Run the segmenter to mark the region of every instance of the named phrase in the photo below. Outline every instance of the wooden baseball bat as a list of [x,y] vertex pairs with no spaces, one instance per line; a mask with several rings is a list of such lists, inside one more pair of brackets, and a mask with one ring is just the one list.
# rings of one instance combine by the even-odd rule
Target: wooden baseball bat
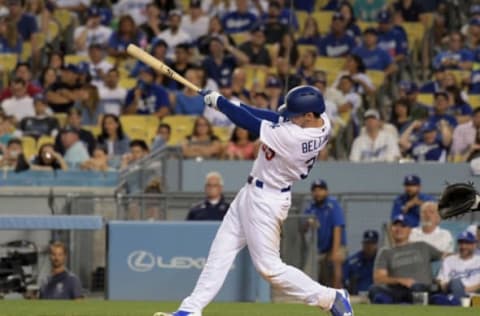
[[199,93],[201,92],[201,89],[191,82],[173,70],[161,61],[151,55],[139,47],[133,44],[129,44],[127,48],[128,54],[136,58],[144,63],[148,65],[157,71],[182,84],[187,87]]

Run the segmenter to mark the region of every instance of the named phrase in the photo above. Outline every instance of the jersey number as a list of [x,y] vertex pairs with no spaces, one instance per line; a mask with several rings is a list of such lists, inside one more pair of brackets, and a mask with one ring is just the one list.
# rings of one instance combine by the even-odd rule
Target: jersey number
[[263,144],[262,147],[262,151],[264,152],[266,160],[269,161],[273,159],[275,155],[275,152],[267,146]]
[[307,166],[307,172],[306,174],[302,174],[300,175],[301,179],[305,179],[309,176],[308,175],[313,167],[315,163],[317,156],[314,156],[306,161],[305,163]]

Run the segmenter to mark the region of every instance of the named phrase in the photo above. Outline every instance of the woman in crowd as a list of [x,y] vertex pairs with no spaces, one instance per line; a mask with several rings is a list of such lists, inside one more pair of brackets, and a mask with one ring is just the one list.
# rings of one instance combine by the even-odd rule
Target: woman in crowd
[[41,87],[44,92],[48,90],[51,86],[53,84],[57,81],[57,75],[55,69],[50,67],[46,67],[41,73],[39,77],[39,81],[41,85]]
[[61,154],[55,151],[53,143],[44,143],[39,149],[37,154],[32,161],[31,166],[31,170],[41,170],[45,171],[58,170],[64,170],[64,171],[68,170],[68,166]]
[[281,42],[279,44],[275,44],[273,56],[272,65],[275,65],[278,58],[282,57],[283,58],[288,58],[289,62],[291,66],[295,66],[299,59],[299,51],[295,39],[294,35],[291,33],[285,33],[282,38]]
[[91,84],[87,84],[82,86],[82,87],[78,93],[79,98],[76,102],[75,106],[81,110],[82,116],[82,125],[96,125],[102,120],[102,116],[99,105],[100,99],[99,93],[97,87]]
[[212,125],[210,123],[205,117],[200,116],[195,120],[193,130],[191,135],[187,136],[186,141],[182,146],[183,154],[185,158],[218,158],[221,154],[222,150],[222,146],[220,141],[218,137],[214,134]]
[[346,75],[348,75],[352,78],[355,83],[355,92],[356,92],[362,95],[375,95],[376,89],[370,77],[366,73],[366,69],[362,59],[356,55],[348,55],[346,59],[343,69],[338,75],[332,86],[336,86],[341,78]]
[[339,11],[345,19],[346,27],[347,34],[355,38],[358,44],[359,43],[361,42],[361,37],[362,33],[361,30],[356,23],[356,19],[352,4],[351,4],[347,1],[343,1],[340,6]]
[[302,29],[300,37],[297,40],[297,44],[302,45],[314,45],[318,48],[321,40],[321,36],[319,30],[318,24],[316,20],[311,16],[309,16],[305,21]]
[[109,47],[108,52],[110,56],[118,58],[125,58],[129,57],[126,51],[127,46],[130,44],[134,44],[141,47],[147,47],[147,42],[146,37],[136,25],[134,19],[129,15],[125,15],[120,17],[118,25],[118,31],[113,32],[109,40]]
[[16,22],[12,20],[5,17],[0,17],[0,54],[21,54],[23,45],[21,37],[17,30]]
[[236,126],[232,133],[230,141],[226,147],[224,155],[226,159],[233,160],[251,160],[255,159],[257,147],[255,143],[255,139],[251,133],[244,129]]
[[404,98],[400,98],[394,102],[392,110],[391,115],[390,123],[396,127],[399,134],[402,134],[411,123],[409,101]]
[[317,52],[312,49],[307,49],[309,50],[305,50],[301,57],[300,62],[300,63],[297,75],[303,80],[305,84],[309,84],[311,83],[313,78],[312,78],[315,71],[315,61],[317,56]]
[[130,141],[123,131],[121,123],[119,119],[116,115],[110,114],[104,114],[101,125],[101,133],[98,137],[98,143],[106,148],[109,156],[120,156],[125,154],[129,152],[129,143]]

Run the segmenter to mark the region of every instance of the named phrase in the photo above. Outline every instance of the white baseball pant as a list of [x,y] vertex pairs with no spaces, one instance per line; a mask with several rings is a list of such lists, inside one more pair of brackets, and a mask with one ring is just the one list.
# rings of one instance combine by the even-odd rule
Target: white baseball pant
[[281,225],[287,216],[291,201],[290,191],[283,193],[247,184],[241,189],[232,203],[219,229],[213,242],[204,268],[191,295],[184,299],[179,310],[191,312],[201,312],[214,298],[223,284],[229,270],[238,252],[247,246],[256,270],[274,287],[279,288],[285,293],[303,301],[308,305],[317,306],[325,310],[330,310],[336,295],[336,290],[321,285],[313,280],[297,268],[287,265],[280,259],[280,239]]

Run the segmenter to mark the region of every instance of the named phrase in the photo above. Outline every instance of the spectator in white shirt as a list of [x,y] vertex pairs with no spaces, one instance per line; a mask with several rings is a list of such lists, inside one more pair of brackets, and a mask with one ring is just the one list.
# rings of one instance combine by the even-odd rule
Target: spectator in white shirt
[[183,31],[180,27],[181,22],[182,18],[182,12],[178,10],[172,10],[169,14],[169,28],[159,34],[157,38],[162,39],[168,44],[168,48],[167,57],[168,58],[173,60],[175,56],[175,48],[178,44],[185,43],[190,43],[191,39],[190,35]]
[[33,100],[27,93],[26,84],[25,79],[17,78],[13,80],[11,87],[12,97],[8,98],[3,101],[1,106],[5,114],[9,116],[11,115],[14,116],[18,123],[24,118],[35,115],[35,111],[34,107]]
[[184,16],[182,20],[180,28],[186,33],[190,35],[192,40],[196,40],[201,36],[206,35],[208,31],[209,22],[209,18],[203,13],[201,6],[201,1],[197,0],[191,0],[190,5],[189,14]]
[[116,68],[112,68],[107,72],[103,83],[98,86],[98,88],[100,99],[100,108],[99,112],[103,114],[113,114],[119,116],[121,113],[127,93],[126,89],[119,86],[119,73]]
[[355,114],[362,104],[361,98],[359,94],[355,92],[355,83],[352,77],[348,75],[343,75],[340,79],[336,88],[340,91],[342,95],[345,99],[345,103],[339,106],[337,110],[341,113],[351,112],[351,113]]
[[153,1],[151,0],[121,0],[117,3],[113,7],[114,16],[131,15],[134,20],[136,25],[141,25],[147,21],[146,14],[146,6]]
[[422,241],[428,243],[442,252],[447,253],[453,253],[454,247],[454,242],[451,233],[447,230],[439,227],[441,219],[438,212],[438,203],[429,201],[422,204],[420,208],[420,218],[421,222],[419,227],[413,228],[409,238],[410,242],[417,242]]
[[398,138],[395,138],[393,134],[388,132],[381,127],[380,116],[377,110],[371,109],[365,112],[364,117],[365,133],[360,134],[354,141],[352,147],[350,155],[350,160],[354,162],[377,162],[381,161],[386,162],[392,162],[397,160],[400,156],[400,152],[398,144]]
[[59,9],[63,9],[77,13],[82,13],[87,10],[90,5],[91,0],[56,0],[52,2],[56,3],[55,4],[55,7]]
[[103,80],[105,75],[109,70],[113,68],[113,65],[106,60],[105,51],[105,46],[98,44],[94,44],[89,47],[88,51],[89,61],[82,63],[81,68],[87,73],[91,76],[91,83],[98,86]]
[[84,26],[80,26],[75,29],[74,34],[74,40],[76,53],[79,55],[87,55],[87,49],[93,44],[106,45],[112,33],[112,29],[108,27],[101,24],[101,17],[99,9],[95,7],[89,9],[87,22]]

